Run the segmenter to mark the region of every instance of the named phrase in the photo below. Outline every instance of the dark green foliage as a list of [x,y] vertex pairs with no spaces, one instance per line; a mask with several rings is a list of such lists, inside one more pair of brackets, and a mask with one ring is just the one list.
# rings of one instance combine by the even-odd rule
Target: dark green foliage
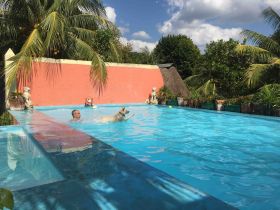
[[5,209],[3,208],[13,209],[14,205],[14,201],[12,192],[6,189],[2,188],[0,188],[0,210]]
[[147,47],[146,47],[141,50],[141,52],[134,52],[132,51],[132,47],[129,45],[128,45],[121,46],[120,51],[120,52],[121,62],[126,63],[143,64],[155,64],[153,52],[152,54]]
[[165,86],[161,87],[163,88],[160,88],[157,94],[157,96],[159,103],[163,103],[167,101],[167,100],[171,100],[176,98],[174,94],[172,93],[170,89]]
[[14,119],[12,115],[8,112],[4,112],[3,114],[0,114],[0,126],[11,125],[13,124]]
[[118,60],[118,53],[116,48],[115,50],[117,51],[112,51],[112,46],[119,44],[118,41],[119,35],[116,31],[107,29],[100,29],[96,31],[95,39],[93,41],[93,47],[101,56],[105,61],[110,62],[117,62]]
[[273,106],[274,107],[280,108],[280,84],[271,84],[263,86],[256,94],[255,94],[253,98],[253,102],[264,104],[269,104]]
[[210,72],[208,72],[211,76],[216,82],[217,92],[221,95],[225,97],[233,97],[246,94],[248,91],[244,84],[244,75],[245,71],[250,65],[253,59],[247,54],[242,55],[238,55],[234,50],[238,43],[238,42],[231,39],[227,41],[220,40],[216,42],[212,42],[206,46],[206,52],[204,56],[205,60],[205,68]]
[[228,41],[221,40],[217,41],[213,41],[206,45],[205,53],[202,60],[201,67],[194,71],[195,75],[191,77],[186,80],[187,84],[200,90],[203,90],[205,96],[212,95],[214,96],[216,94],[225,97],[230,98],[248,94],[250,91],[246,86],[244,82],[244,78],[245,70],[249,67],[252,62],[252,58],[249,54],[245,54],[241,55],[235,52],[235,48],[238,44],[238,42],[231,39]]
[[162,37],[157,45],[154,50],[155,58],[157,63],[173,63],[177,69],[180,76],[184,79],[192,74],[192,73],[197,66],[200,61],[200,52],[198,48],[193,42],[191,39],[183,35],[169,35],[165,37]]

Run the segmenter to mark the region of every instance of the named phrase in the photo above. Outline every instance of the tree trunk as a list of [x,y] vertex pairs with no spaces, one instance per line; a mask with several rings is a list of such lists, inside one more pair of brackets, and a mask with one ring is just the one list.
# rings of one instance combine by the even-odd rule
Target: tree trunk
[[5,93],[5,83],[4,66],[4,53],[2,52],[0,52],[1,53],[0,68],[0,114],[1,116],[4,112],[6,108]]

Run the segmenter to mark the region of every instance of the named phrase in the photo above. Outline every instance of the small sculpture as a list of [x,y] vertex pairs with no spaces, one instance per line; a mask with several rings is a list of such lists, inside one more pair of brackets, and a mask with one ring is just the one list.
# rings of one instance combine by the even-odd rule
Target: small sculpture
[[154,87],[152,88],[152,92],[153,93],[149,94],[149,98],[147,100],[146,98],[146,103],[151,104],[158,104],[158,102],[156,94],[156,87]]
[[30,88],[28,87],[24,87],[23,97],[24,97],[25,104],[25,108],[28,109],[32,109],[33,107],[31,99]]

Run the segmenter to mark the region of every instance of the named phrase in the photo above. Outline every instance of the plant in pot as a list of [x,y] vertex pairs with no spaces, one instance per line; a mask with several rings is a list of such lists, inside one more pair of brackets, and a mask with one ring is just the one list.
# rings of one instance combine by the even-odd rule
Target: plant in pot
[[201,96],[197,90],[192,90],[190,96],[188,100],[188,103],[189,107],[196,108],[200,107],[201,101]]
[[161,87],[163,88],[160,88],[157,94],[157,96],[159,104],[165,105],[165,103],[166,105],[168,101],[173,100],[175,99],[173,98],[175,98],[173,93],[172,93],[170,89],[165,86]]
[[22,93],[18,92],[12,92],[8,99],[9,105],[10,110],[17,111],[24,110],[25,108],[25,101]]

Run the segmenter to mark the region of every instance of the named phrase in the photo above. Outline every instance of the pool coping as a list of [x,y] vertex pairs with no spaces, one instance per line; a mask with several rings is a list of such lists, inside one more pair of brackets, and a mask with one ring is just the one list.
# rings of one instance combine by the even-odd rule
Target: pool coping
[[[58,209],[62,207],[69,209],[149,209],[205,209],[209,210],[230,209],[237,209],[214,197],[202,192],[179,180],[153,167],[134,158],[95,138],[55,120],[38,111],[35,110],[31,112],[10,112],[17,120],[19,124],[38,146],[43,150],[54,165],[63,175],[65,179],[59,182],[35,187],[14,192],[15,198],[15,209],[38,209],[43,206],[47,206],[52,209]],[[86,157],[82,165],[79,161],[82,157]],[[94,168],[94,171],[88,171],[88,168]],[[48,197],[52,202],[46,201]],[[69,202],[69,198],[74,198]]]

